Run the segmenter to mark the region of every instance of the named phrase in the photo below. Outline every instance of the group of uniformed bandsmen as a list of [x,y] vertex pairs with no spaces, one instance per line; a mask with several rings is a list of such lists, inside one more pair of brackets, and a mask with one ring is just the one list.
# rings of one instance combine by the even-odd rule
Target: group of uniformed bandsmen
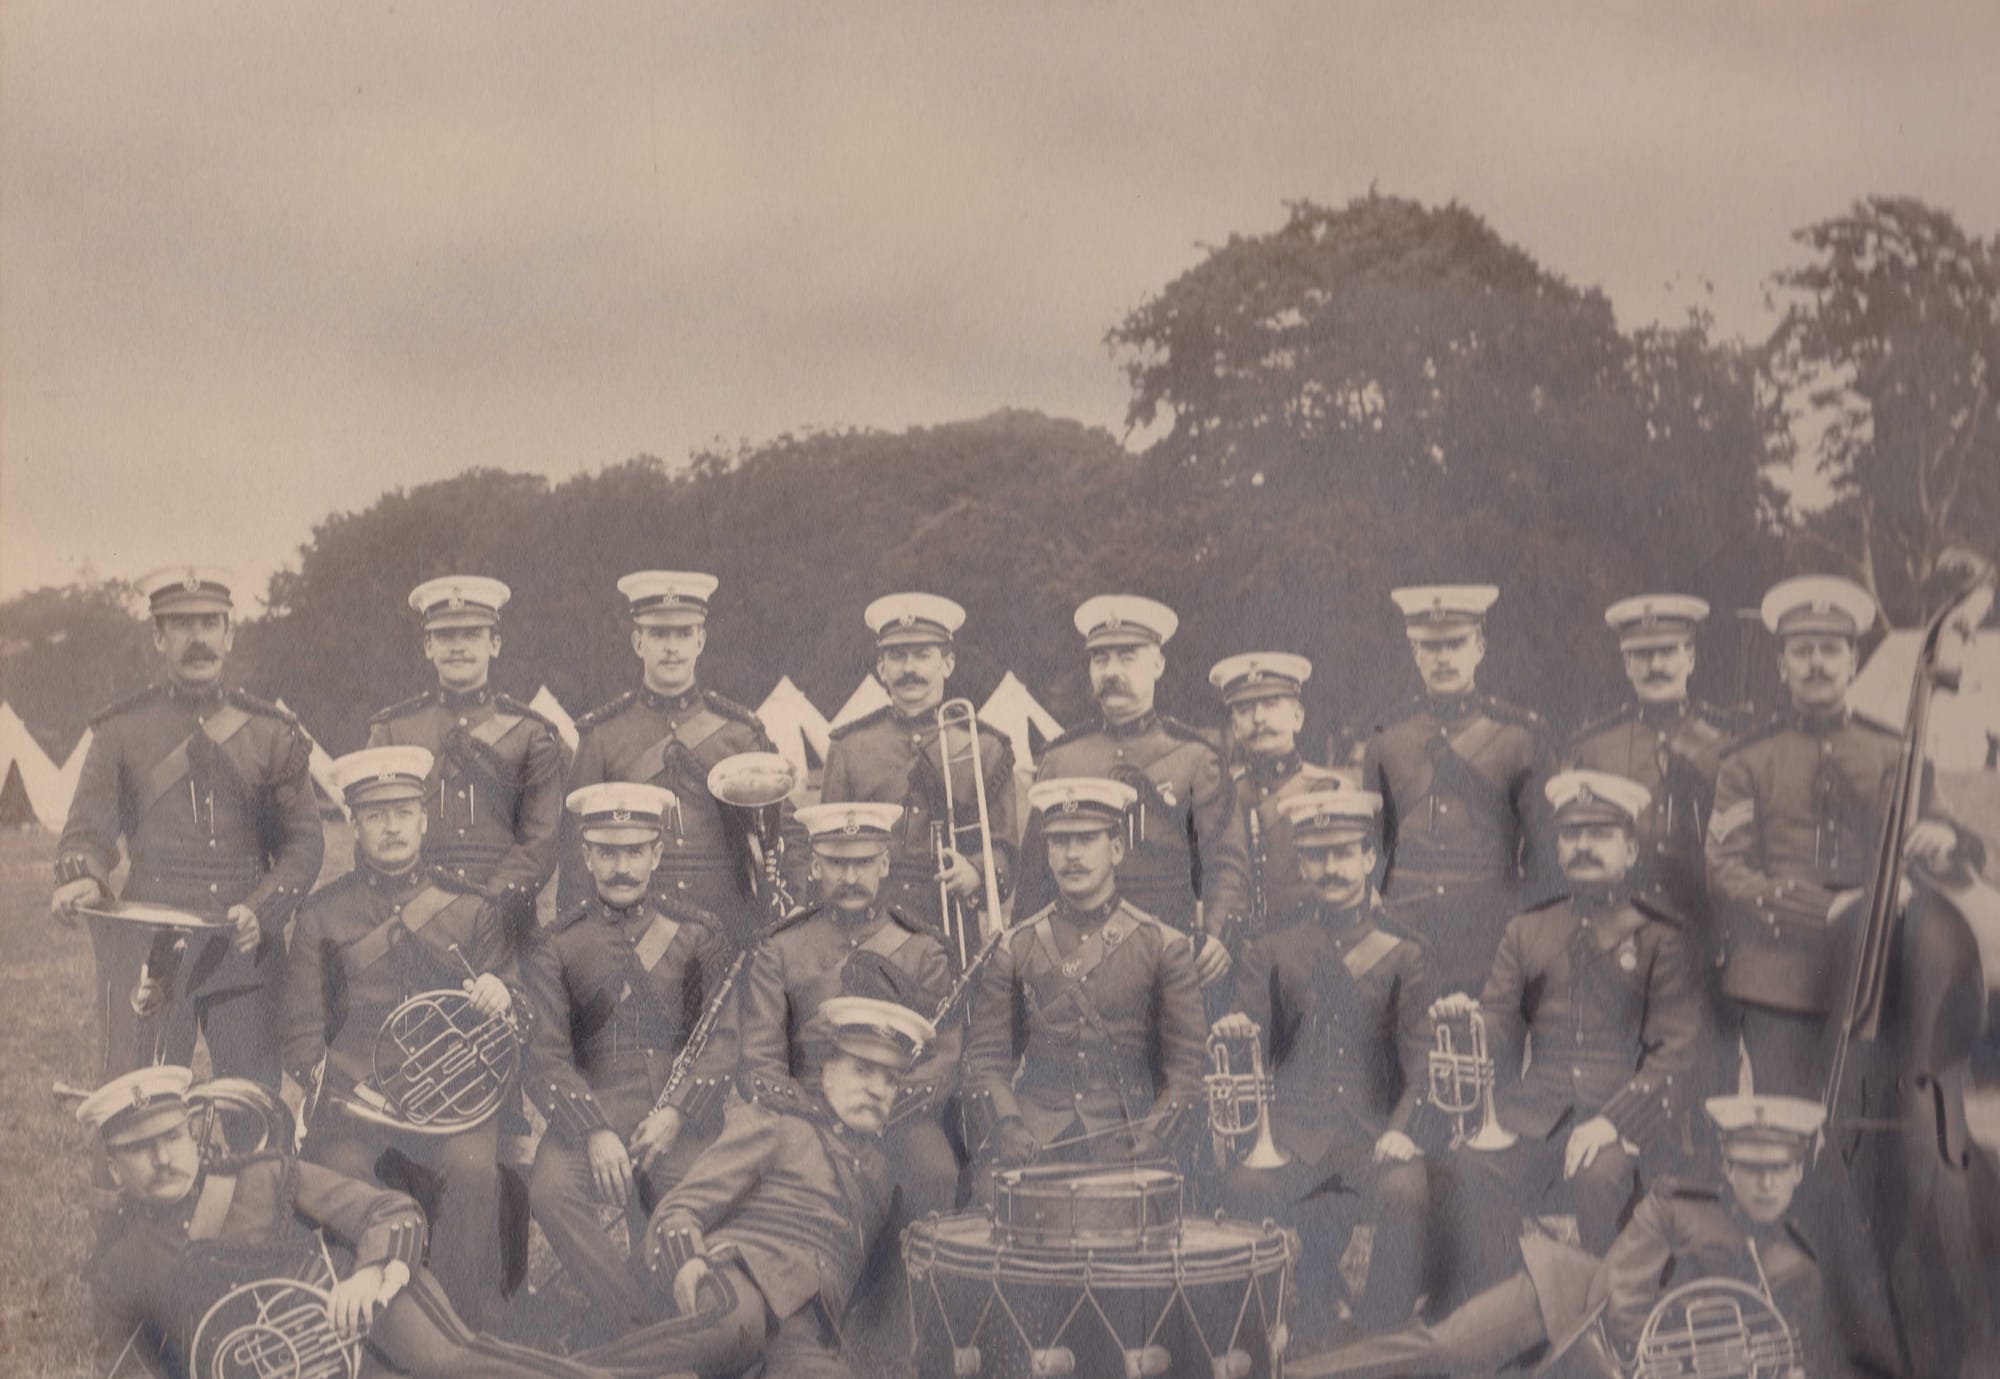
[[[1139,596],[1090,597],[1075,612],[1099,716],[1048,744],[1020,811],[1008,739],[984,724],[940,727],[964,610],[935,594],[890,594],[866,610],[888,705],[834,731],[817,803],[784,810],[779,857],[707,783],[725,758],[772,748],[754,714],[700,685],[713,576],[647,570],[622,579],[640,685],[580,720],[573,758],[550,721],[491,687],[508,587],[475,575],[428,580],[410,594],[437,688],[374,716],[367,747],[333,763],[356,836],[354,868],[314,891],[324,848],[305,735],[287,712],[224,683],[234,629],[229,575],[196,567],[145,578],[164,680],[100,713],[56,856],[55,914],[107,909],[123,843],[123,897],[213,915],[227,931],[192,942],[100,914],[89,919],[109,1080],[81,1106],[121,1195],[92,1272],[106,1320],[172,1360],[214,1292],[316,1227],[345,1249],[334,1321],[410,1374],[624,1374],[843,1373],[885,1230],[984,1200],[996,1168],[1172,1159],[1200,1202],[1298,1232],[1294,1373],[1485,1371],[1562,1333],[1597,1301],[1613,1344],[1628,1347],[1667,1277],[1736,1275],[1764,1288],[1833,1374],[1870,1357],[1872,1281],[1839,1273],[1787,1211],[1821,1131],[1832,976],[1881,824],[1901,740],[1845,703],[1877,610],[1863,589],[1829,576],[1785,580],[1763,601],[1789,706],[1755,728],[1688,697],[1703,601],[1661,593],[1607,609],[1634,699],[1558,746],[1541,720],[1478,689],[1491,586],[1396,589],[1422,689],[1327,766],[1302,759],[1304,656],[1252,652],[1212,668],[1228,725],[1218,737],[1155,707],[1175,613]],[[542,1352],[505,1342],[502,1137],[527,1125],[518,1103],[467,1131],[424,1136],[354,1113],[381,1022],[409,996],[444,987],[523,1031],[522,1089],[546,1123],[527,1175],[530,1211],[586,1306]],[[215,1073],[309,1092],[303,1151],[206,1164],[187,1133],[188,1066],[201,1031]],[[1205,1085],[1211,1036],[1256,1050],[1272,1077],[1268,1124],[1283,1163],[1250,1166],[1210,1139]],[[1492,1110],[1453,1121],[1429,1093],[1439,1023],[1492,1059]],[[1910,830],[1911,851],[1939,861],[1963,844],[1949,823],[1930,817]],[[535,902],[560,865],[554,923],[538,924]],[[983,832],[962,817],[982,793]]]

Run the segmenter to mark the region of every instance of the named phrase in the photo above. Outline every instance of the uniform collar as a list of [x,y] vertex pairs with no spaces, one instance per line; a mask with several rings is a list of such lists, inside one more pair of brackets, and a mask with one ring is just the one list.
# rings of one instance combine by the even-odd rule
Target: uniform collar
[[226,696],[226,690],[220,683],[202,688],[187,687],[170,679],[165,682],[165,692],[168,699],[179,706],[198,712],[209,712],[220,708]]
[[936,729],[936,706],[918,711],[913,714],[906,714],[892,702],[890,708],[891,717],[898,727],[908,732],[921,732]]
[[468,691],[454,691],[441,686],[437,689],[438,702],[445,708],[456,711],[484,706],[492,701],[494,693],[489,683]]
[[1107,736],[1114,738],[1132,738],[1144,735],[1159,725],[1159,714],[1156,708],[1149,708],[1146,712],[1127,722],[1120,724],[1114,724],[1107,718],[1102,719],[1103,730]]
[[428,879],[428,870],[421,862],[405,871],[394,875],[381,871],[360,854],[357,846],[357,870],[361,872],[370,889],[392,895],[400,895],[416,889]]
[[1480,701],[1477,691],[1469,691],[1465,694],[1449,696],[1424,695],[1424,702],[1428,711],[1433,718],[1445,722],[1455,722],[1471,716]]
[[1637,702],[1637,717],[1640,722],[1654,729],[1665,729],[1678,725],[1688,712],[1689,700],[1683,699],[1655,703]]
[[1811,712],[1792,708],[1787,710],[1788,721],[1796,730],[1808,736],[1819,737],[1827,736],[1846,726],[1851,715],[1851,710],[1844,702],[1838,709],[1828,712]]
[[881,921],[886,918],[886,910],[880,899],[859,919],[849,918],[847,914],[829,904],[827,910],[837,927],[846,932],[853,932],[873,929]]
[[701,691],[698,684],[693,684],[683,693],[675,696],[663,695],[643,685],[640,690],[641,700],[649,707],[664,714],[685,712],[695,707],[701,701]]
[[1086,910],[1071,905],[1067,899],[1059,897],[1057,901],[1057,912],[1080,929],[1087,930],[1095,929],[1107,921],[1120,908],[1122,901],[1114,888],[1112,895],[1101,905]]
[[1251,755],[1247,758],[1249,775],[1252,781],[1262,786],[1275,786],[1289,779],[1301,769],[1303,762],[1301,754],[1295,749],[1285,755],[1274,758]]
[[1360,902],[1341,910],[1332,910],[1316,898],[1313,903],[1316,919],[1329,933],[1341,940],[1351,940],[1367,927],[1374,917],[1374,896],[1372,887]]
[[1622,884],[1614,887],[1581,889],[1570,892],[1569,903],[1573,912],[1586,919],[1599,920],[1617,912],[1629,902],[1631,892],[1629,886]]
[[593,889],[589,902],[595,911],[615,927],[622,928],[635,926],[648,919],[652,912],[650,897],[642,896],[638,902],[626,909],[614,909]]

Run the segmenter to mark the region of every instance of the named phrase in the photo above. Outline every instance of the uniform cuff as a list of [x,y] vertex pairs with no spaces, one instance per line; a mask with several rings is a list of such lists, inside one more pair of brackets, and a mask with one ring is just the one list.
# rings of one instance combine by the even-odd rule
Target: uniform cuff
[[1611,1123],[1623,1139],[1645,1147],[1657,1138],[1673,1117],[1674,1078],[1670,1075],[1655,1084],[1628,1083],[1601,1108],[1599,1114]]
[[88,877],[103,883],[106,878],[91,858],[83,854],[69,854],[57,858],[54,865],[55,884],[62,885]]
[[611,1128],[608,1119],[589,1091],[563,1087],[552,1082],[545,1084],[542,1096],[537,1098],[552,1125],[573,1142],[580,1144],[594,1131]]

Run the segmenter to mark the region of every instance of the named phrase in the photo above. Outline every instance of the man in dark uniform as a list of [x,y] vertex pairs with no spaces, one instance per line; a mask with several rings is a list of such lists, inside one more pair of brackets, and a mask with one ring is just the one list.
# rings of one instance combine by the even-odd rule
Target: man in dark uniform
[[313,1161],[350,1177],[370,1178],[386,1170],[378,1163],[393,1150],[388,1176],[406,1173],[412,1164],[431,1174],[439,1189],[432,1236],[432,1264],[460,1314],[480,1327],[488,1323],[498,1302],[500,1275],[497,1116],[448,1134],[422,1133],[397,1127],[393,1107],[370,1101],[377,1036],[389,1014],[411,996],[440,989],[463,990],[484,1017],[510,1016],[513,996],[493,970],[505,947],[498,914],[475,889],[420,864],[421,847],[429,816],[424,797],[435,763],[420,747],[385,747],[351,753],[335,761],[336,776],[355,821],[357,866],[301,904],[286,967],[282,1047],[285,1066],[301,1086],[314,1090],[306,1152]]
[[535,902],[556,866],[568,752],[553,724],[529,707],[491,689],[490,668],[501,647],[500,614],[511,593],[502,581],[480,577],[449,576],[420,583],[409,595],[409,604],[422,620],[424,655],[436,670],[437,688],[379,712],[371,719],[367,746],[416,745],[432,753],[435,765],[425,801],[432,820],[424,845],[424,862],[479,890],[501,913],[515,955],[535,926]]
[[1566,768],[1605,772],[1631,779],[1649,790],[1652,801],[1639,824],[1640,857],[1634,887],[1678,915],[1702,969],[1710,968],[1717,946],[1709,923],[1703,841],[1721,761],[1733,738],[1734,725],[1725,711],[1690,697],[1689,681],[1695,667],[1695,635],[1710,609],[1703,600],[1682,595],[1654,594],[1619,600],[1606,610],[1605,621],[1615,631],[1634,698],[1626,707],[1577,731],[1563,753]]
[[710,1043],[723,1067],[713,1072],[698,1060],[671,1095],[661,1102],[671,1070],[728,966],[727,941],[698,915],[672,912],[647,892],[662,851],[661,826],[673,803],[670,793],[657,786],[614,782],[582,788],[567,801],[578,822],[596,894],[545,934],[523,964],[524,984],[537,1012],[523,1081],[550,1124],[536,1152],[530,1184],[531,1210],[560,1261],[610,1322],[623,1329],[646,1321],[651,1305],[646,1290],[614,1245],[597,1215],[604,1204],[644,1217],[699,1149],[733,1074],[728,1052]]
[[1028,798],[1038,816],[1044,857],[1060,891],[1057,901],[1012,927],[981,975],[967,1043],[964,1083],[975,1152],[991,1166],[1152,1158],[1175,1151],[1199,1122],[1206,1028],[1189,938],[1134,907],[1118,891],[1117,870],[1125,851],[1126,815],[1138,798],[1131,787],[1115,780],[1071,777],[1037,783]]
[[[1831,1379],[1878,1370],[1893,1345],[1879,1298],[1816,1247],[1811,1223],[1788,1214],[1825,1116],[1819,1103],[1781,1096],[1712,1097],[1705,1105],[1722,1145],[1719,1181],[1714,1185],[1663,1180],[1641,1203],[1602,1261],[1548,1241],[1530,1256],[1525,1268],[1432,1326],[1418,1325],[1285,1366],[1298,1379],[1426,1374],[1490,1375],[1549,1339],[1566,1354],[1593,1357],[1579,1373],[1625,1372],[1647,1320],[1669,1290],[1705,1279],[1743,1284],[1783,1319],[1795,1348],[1765,1354],[1771,1376]],[[1758,1313],[1754,1299],[1720,1294],[1706,1320],[1709,1352],[1665,1373],[1725,1372],[1740,1333],[1731,1322],[1737,1311]],[[1818,1230],[1820,1238],[1838,1238],[1848,1222]]]
[[850,1298],[863,1283],[872,1246],[889,1224],[894,1179],[880,1136],[904,1079],[932,1032],[929,1022],[896,1002],[837,996],[819,1007],[801,1034],[809,1055],[802,1086],[768,1089],[753,1102],[730,1104],[721,1133],[656,1208],[647,1239],[648,1258],[662,1284],[669,1284],[678,1315],[580,1357],[627,1379],[653,1379],[668,1370],[734,1376],[761,1356],[767,1379],[851,1379],[854,1371],[842,1353],[841,1328]]
[[1364,751],[1361,785],[1384,797],[1384,842],[1389,856],[1382,890],[1398,923],[1425,940],[1435,961],[1440,990],[1474,991],[1484,978],[1506,919],[1524,900],[1525,881],[1538,866],[1542,818],[1537,783],[1548,774],[1550,758],[1540,720],[1532,713],[1476,691],[1476,671],[1485,651],[1484,616],[1499,595],[1493,586],[1424,586],[1395,589],[1391,594],[1402,613],[1424,693],[1407,702],[1370,736]]
[[[324,842],[308,765],[311,743],[288,712],[222,684],[225,660],[233,645],[231,575],[218,569],[177,568],[153,572],[137,582],[149,599],[166,680],[99,713],[57,851],[52,909],[59,920],[70,923],[75,906],[106,903],[122,837],[132,864],[122,899],[158,903],[229,921],[235,936],[198,939],[177,963],[172,939],[118,920],[90,920],[106,1074],[153,1062],[188,1063],[198,1030],[206,1038],[215,1072],[278,1086],[275,1005],[285,923],[318,876]],[[154,1008],[143,1017],[132,1006],[143,993]],[[134,993],[144,971],[147,991]]]
[[[812,876],[819,888],[821,903],[757,945],[745,970],[735,1025],[740,1090],[753,1101],[775,1090],[797,1094],[807,1053],[800,1034],[825,1001],[856,991],[888,991],[917,1010],[938,1011],[952,987],[951,965],[939,935],[881,903],[881,890],[890,868],[890,847],[899,822],[900,805],[856,802],[802,807],[797,818],[812,839]],[[907,1085],[916,1102],[899,1110],[899,1122],[884,1143],[896,1165],[906,1211],[913,1216],[952,1209],[956,1195],[960,1164],[941,1121],[941,1105],[955,1088],[962,1037],[956,1028],[939,1031],[909,1075]],[[881,981],[860,976],[861,967],[876,969]]]
[[[732,943],[747,945],[763,916],[744,851],[743,832],[708,791],[707,774],[721,759],[744,752],[771,752],[774,748],[754,712],[696,684],[697,665],[705,645],[708,603],[719,581],[707,574],[645,571],[627,575],[617,583],[633,617],[632,647],[643,668],[643,685],[577,720],[580,740],[567,787],[572,790],[610,780],[657,784],[672,791],[679,807],[664,832],[663,861],[654,874],[654,890],[678,906],[692,905],[717,917]],[[591,893],[589,875],[581,860],[581,842],[572,826],[558,891],[560,912],[569,913]]]
[[[885,596],[870,604],[863,615],[878,644],[875,671],[892,702],[832,732],[820,794],[821,803],[864,801],[899,804],[904,811],[890,853],[891,868],[882,898],[894,909],[941,933],[945,927],[939,899],[941,884],[962,911],[980,912],[985,896],[978,830],[978,790],[983,786],[997,887],[1003,900],[1010,889],[1018,831],[1012,750],[1005,737],[985,723],[977,724],[977,777],[965,729],[954,729],[948,747],[953,760],[949,778],[956,831],[947,828],[945,763],[936,713],[956,664],[953,638],[966,617],[960,605],[932,594],[912,593]],[[956,935],[949,935],[955,963],[966,961],[978,948],[981,928],[998,920],[977,918],[966,927],[964,955],[956,952]]]
[[[1165,666],[1163,648],[1179,625],[1176,613],[1151,599],[1104,594],[1085,601],[1076,612],[1074,623],[1084,639],[1092,689],[1102,712],[1102,721],[1077,726],[1046,749],[1036,775],[1039,783],[1077,777],[1117,780],[1136,791],[1130,848],[1123,851],[1117,878],[1118,893],[1142,912],[1196,939],[1195,962],[1201,984],[1212,987],[1227,975],[1236,930],[1250,910],[1246,825],[1236,805],[1215,745],[1202,732],[1156,712],[1153,693]],[[1030,861],[1020,877],[1016,913],[1032,913],[1051,904],[1061,888],[1044,867],[1039,818],[1031,812],[1021,854]]]
[[[422,1265],[426,1226],[415,1201],[275,1152],[205,1166],[189,1124],[189,1069],[164,1065],[128,1073],[110,1081],[78,1105],[77,1117],[100,1142],[122,1198],[87,1270],[100,1319],[113,1336],[134,1335],[133,1346],[174,1374],[191,1373],[194,1336],[207,1311],[235,1286],[284,1277],[328,1286],[331,1303],[326,1319],[332,1335],[349,1339],[364,1332],[372,1356],[417,1379],[587,1379],[601,1372],[473,1333],[456,1314],[436,1280]],[[261,1335],[274,1356],[285,1352],[275,1329]]]
[[1282,804],[1288,834],[1311,897],[1278,928],[1248,945],[1235,971],[1236,1008],[1213,1025],[1216,1037],[1261,1040],[1275,1090],[1269,1113],[1273,1141],[1291,1157],[1281,1168],[1233,1167],[1225,1183],[1225,1198],[1235,1216],[1276,1218],[1299,1232],[1304,1249],[1298,1268],[1299,1286],[1317,1293],[1334,1285],[1347,1239],[1361,1219],[1375,1221],[1368,1283],[1354,1315],[1368,1331],[1409,1319],[1423,1278],[1422,1236],[1429,1191],[1427,1169],[1407,1129],[1425,1084],[1430,1035],[1428,958],[1421,945],[1388,929],[1373,884],[1380,799],[1370,791],[1338,790],[1291,795]]
[[[1790,696],[1790,707],[1744,738],[1722,763],[1706,840],[1709,883],[1726,944],[1721,988],[1739,1016],[1741,1038],[1759,1089],[1815,1097],[1823,1093],[1830,1052],[1822,1048],[1836,983],[1845,971],[1852,932],[1850,906],[1871,873],[1901,749],[1901,736],[1854,714],[1845,701],[1859,665],[1858,640],[1875,625],[1877,607],[1868,592],[1841,578],[1810,576],[1785,580],[1768,592],[1761,609],[1764,623],[1780,641],[1779,672]],[[1943,867],[1957,844],[1953,828],[1937,818],[1913,823],[1907,845],[1909,853]]]
[[1669,1157],[1684,1140],[1682,1118],[1695,1096],[1703,1010],[1685,943],[1675,922],[1630,892],[1639,823],[1650,801],[1645,787],[1615,775],[1577,771],[1554,776],[1545,789],[1555,814],[1558,859],[1569,894],[1516,916],[1507,926],[1482,996],[1448,995],[1433,1008],[1434,1016],[1482,1015],[1495,1070],[1499,1123],[1520,1139],[1510,1150],[1460,1149],[1456,1166],[1490,1193],[1494,1220],[1483,1228],[1472,1212],[1471,1249],[1514,1240],[1522,1216],[1550,1210],[1542,1194],[1551,1192],[1575,1214],[1584,1249],[1600,1255],[1615,1235],[1643,1152]]
[[1309,659],[1285,653],[1250,653],[1226,658],[1213,665],[1208,678],[1220,694],[1229,717],[1227,770],[1237,806],[1244,818],[1251,897],[1246,917],[1253,935],[1273,922],[1284,921],[1311,900],[1314,891],[1295,858],[1284,806],[1291,798],[1341,787],[1342,779],[1335,771],[1304,760],[1296,745],[1304,723],[1303,686],[1313,671]]

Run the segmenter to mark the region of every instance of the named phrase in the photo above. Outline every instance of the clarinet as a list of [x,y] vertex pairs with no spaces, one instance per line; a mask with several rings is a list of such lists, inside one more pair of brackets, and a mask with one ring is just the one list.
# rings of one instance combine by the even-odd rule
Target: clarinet
[[[947,1025],[960,1017],[974,992],[979,975],[1010,931],[1007,927],[997,927],[966,966],[932,1014],[931,1023],[941,1035]],[[938,1086],[934,1083],[923,1087],[905,1087],[889,1116],[884,1130],[891,1129],[907,1121],[928,1105]]]
[[1246,805],[1246,820],[1249,849],[1251,891],[1250,912],[1246,926],[1251,937],[1262,936],[1268,921],[1268,900],[1266,888],[1267,853],[1259,809],[1253,800]]
[[[767,925],[737,954],[676,1059],[653,1108],[653,1114],[666,1108],[690,1073],[710,1040],[743,969],[756,949],[765,941],[794,922],[814,912],[811,908],[800,908],[789,912]],[[690,1112],[689,1119],[697,1119],[699,1114]]]

